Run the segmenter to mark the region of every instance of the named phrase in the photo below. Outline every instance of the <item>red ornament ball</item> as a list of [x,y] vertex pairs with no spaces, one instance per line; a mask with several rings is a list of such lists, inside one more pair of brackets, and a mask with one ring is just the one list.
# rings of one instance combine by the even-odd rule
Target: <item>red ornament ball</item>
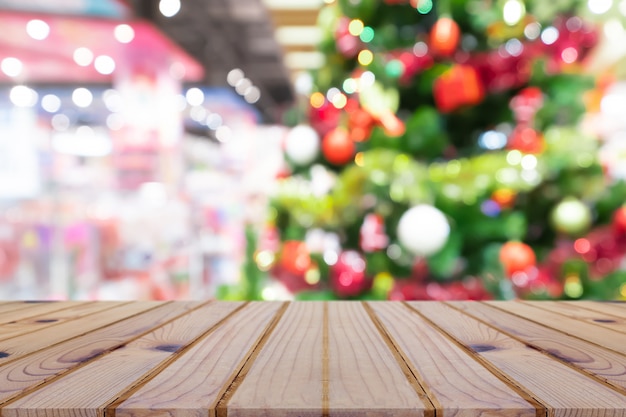
[[298,275],[304,274],[310,268],[312,264],[308,249],[307,248],[305,242],[295,240],[292,240],[284,242],[281,255],[281,266],[290,273]]
[[431,50],[436,54],[445,55],[451,55],[457,48],[459,41],[461,32],[459,26],[452,18],[446,17],[442,17],[432,26],[430,33],[430,42],[429,42]]
[[342,297],[348,297],[355,296],[368,289],[371,284],[371,280],[366,277],[366,262],[362,255],[356,251],[343,251],[340,255],[337,261],[330,269],[330,283],[332,288],[335,293]]
[[325,135],[322,142],[322,152],[327,161],[336,165],[342,165],[351,161],[354,156],[356,149],[355,143],[351,139],[347,130],[343,128],[338,127]]
[[612,225],[613,231],[617,237],[623,236],[626,237],[626,206],[622,206],[615,211],[613,215],[612,221]]
[[518,150],[525,153],[538,154],[544,150],[545,146],[545,142],[542,134],[531,127],[518,126],[513,132],[509,138],[507,148],[510,149]]
[[524,243],[515,241],[510,241],[503,245],[500,251],[499,258],[508,276],[512,276],[516,272],[521,272],[536,264],[536,256],[531,247]]

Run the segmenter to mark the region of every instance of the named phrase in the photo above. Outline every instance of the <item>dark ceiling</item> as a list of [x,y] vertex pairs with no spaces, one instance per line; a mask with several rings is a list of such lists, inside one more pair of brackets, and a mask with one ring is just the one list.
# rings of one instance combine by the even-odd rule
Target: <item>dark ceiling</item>
[[290,73],[283,63],[283,50],[274,37],[274,26],[270,13],[261,0],[182,0],[181,11],[171,18],[164,17],[158,10],[158,0],[132,0],[132,4],[138,17],[146,18],[158,26],[163,32],[204,65],[206,72],[204,83],[213,86],[228,86],[227,75],[233,68],[240,68],[245,74],[261,91],[261,98],[255,105],[260,111],[266,124],[279,122],[282,114],[293,103],[294,95]]

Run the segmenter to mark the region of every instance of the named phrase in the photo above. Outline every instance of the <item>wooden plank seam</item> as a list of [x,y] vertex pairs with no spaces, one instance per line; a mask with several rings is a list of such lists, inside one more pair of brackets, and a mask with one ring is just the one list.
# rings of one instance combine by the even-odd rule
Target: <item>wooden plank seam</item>
[[437,400],[434,395],[427,390],[427,386],[418,373],[411,365],[395,340],[387,330],[371,307],[367,303],[363,302],[363,306],[379,333],[393,355],[405,376],[415,391],[418,396],[424,403],[427,407],[424,411],[424,417],[437,417],[439,412],[443,416],[442,407]]
[[451,342],[466,352],[473,359],[499,379],[506,384],[525,400],[529,402],[536,410],[536,417],[551,417],[549,412],[550,408],[539,399],[537,398],[535,394],[513,380],[479,355],[476,355],[476,352],[458,340],[446,331],[438,326],[431,320],[405,301],[403,305],[412,312],[420,317],[438,331]]
[[217,400],[213,403],[209,409],[209,417],[227,417],[227,409],[228,403],[245,378],[252,365],[267,342],[272,333],[283,316],[289,305],[289,302],[285,302],[278,311],[275,316],[262,333],[257,340],[248,351],[237,368],[229,378],[227,383],[223,387],[221,392],[217,395]]
[[329,386],[330,381],[329,358],[329,330],[328,307],[328,303],[323,303],[323,325],[322,330],[323,334],[322,349],[322,417],[329,417]]
[[[551,323],[550,324],[544,323],[531,317],[526,316],[517,312],[502,307],[496,303],[488,302],[486,304],[505,312],[530,321],[544,327],[552,329],[571,337],[590,343],[605,349],[608,349],[619,354],[623,354],[623,351],[618,350],[615,346],[610,346],[604,345],[598,341],[583,337],[579,335],[558,327]],[[559,314],[552,311],[544,310],[527,303],[519,303],[516,301],[519,305],[525,306],[530,309],[549,314],[557,315]],[[608,333],[614,332],[621,335],[622,334],[611,329],[601,328]],[[591,323],[582,322],[582,324],[591,326]],[[568,319],[570,318],[561,314],[564,318]]]
[[[166,325],[188,313],[209,304],[211,300],[176,316],[166,321],[155,327],[147,329],[130,338],[124,342],[102,351],[78,363],[74,366],[39,383],[0,403],[0,413],[1,408],[33,393],[43,386],[53,382],[74,372],[102,357],[115,351],[157,329]],[[141,312],[134,314],[92,330],[83,334],[65,340],[54,345],[63,343],[102,329],[139,315],[147,313],[172,302],[168,301]],[[2,366],[14,360],[20,360],[24,358],[37,353],[47,348],[45,348],[29,353],[6,362]]]
[[[208,329],[193,340],[186,344],[183,344],[174,351],[175,354],[169,356],[155,367],[142,378],[136,381],[122,392],[113,400],[103,407],[104,411],[104,417],[115,417],[117,407],[129,398],[143,386],[155,377],[165,369],[177,360],[179,356],[190,350],[206,338],[218,328],[234,316],[249,304],[247,301],[228,314]],[[187,314],[196,310],[195,308],[184,313]],[[169,322],[184,316],[182,314]],[[205,303],[203,306],[209,304]]]
[[603,378],[583,368],[581,368],[553,353],[531,342],[529,342],[499,327],[497,327],[473,315],[469,312],[460,309],[453,305],[444,302],[444,304],[464,314],[481,323],[498,331],[530,348],[539,352],[550,358],[562,363],[572,369],[606,386],[611,389],[615,390],[621,394],[626,395],[626,389],[615,385]]

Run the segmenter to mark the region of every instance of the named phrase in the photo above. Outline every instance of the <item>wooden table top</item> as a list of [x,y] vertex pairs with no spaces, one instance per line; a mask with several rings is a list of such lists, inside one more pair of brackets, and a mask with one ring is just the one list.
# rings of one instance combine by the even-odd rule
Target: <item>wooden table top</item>
[[427,417],[548,416],[596,417],[626,416],[626,303],[573,302],[333,302],[207,302],[56,302],[50,303],[0,302],[0,413],[2,417],[98,416],[102,417],[301,416],[423,416]]

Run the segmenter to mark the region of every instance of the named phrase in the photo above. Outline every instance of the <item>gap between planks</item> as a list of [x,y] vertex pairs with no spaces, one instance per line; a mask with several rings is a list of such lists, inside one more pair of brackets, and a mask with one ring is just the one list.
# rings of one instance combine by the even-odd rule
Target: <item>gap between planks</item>
[[[486,321],[466,310],[459,308],[452,303],[446,302],[442,303],[446,305],[499,332],[504,334],[508,337],[519,342],[532,349],[538,351],[548,357],[562,363],[572,369],[626,396],[626,389],[611,383],[605,379],[583,368],[579,367],[548,351],[540,346],[512,333]],[[573,337],[578,340],[595,345],[595,344],[559,331],[556,329],[545,327],[548,329],[561,333],[566,336]],[[541,326],[541,325],[524,318],[505,311],[500,310],[501,312],[511,315],[515,317]],[[490,308],[496,308],[488,304],[479,303]],[[615,354],[620,355],[620,353],[614,352]],[[626,357],[623,358],[626,362]]]
[[[182,348],[177,350],[174,355],[170,356],[155,367],[146,375],[117,396],[118,397],[103,407],[105,417],[115,417],[116,413],[115,411],[118,406],[129,398],[143,386],[159,374],[161,371],[169,366],[178,359],[179,356],[190,350],[216,330],[219,327],[247,306],[250,302],[245,302],[227,315],[217,322],[210,328]],[[187,314],[196,309],[183,313]],[[182,314],[170,321],[182,316]],[[207,305],[207,302],[202,305]],[[166,325],[167,323],[162,324]]]
[[421,399],[426,407],[424,411],[424,417],[436,417],[442,410],[441,404],[436,400],[435,396],[428,392],[425,382],[420,378],[418,373],[410,366],[406,356],[402,351],[397,343],[382,323],[369,304],[362,302],[363,306],[382,338],[398,363],[409,383],[414,389],[419,398]]
[[[467,346],[459,341],[453,336],[441,328],[411,305],[406,302],[402,302],[405,307],[413,313],[416,314],[444,336],[452,343],[467,353],[473,359],[490,372],[496,377],[508,386],[525,400],[529,402],[536,410],[536,417],[550,417],[549,412],[550,408],[526,388],[510,378],[487,360],[478,355],[471,349]],[[469,317],[474,318],[464,313],[463,313]]]
[[[197,306],[173,317],[154,327],[149,328],[129,338],[125,342],[96,354],[68,369],[47,379],[41,383],[28,388],[18,394],[4,401],[0,401],[0,416],[2,408],[9,404],[17,401],[35,392],[43,386],[56,381],[90,364],[96,360],[106,355],[111,353],[157,329],[163,327],[184,315],[189,313],[212,302],[207,302],[198,304]],[[94,329],[83,334],[77,335],[58,343],[52,346],[70,341],[83,336],[87,334],[95,332],[137,316],[156,310],[166,305],[172,304],[172,301],[167,301],[156,305],[148,309],[144,310]],[[19,360],[38,353],[46,349],[44,348],[24,355],[7,362],[7,363]]]
[[228,402],[232,397],[239,386],[244,380],[250,368],[267,342],[276,327],[288,308],[290,302],[285,302],[281,307],[272,320],[267,326],[255,344],[253,344],[239,366],[236,369],[223,387],[221,391],[217,396],[217,400],[209,408],[209,417],[226,417]]

